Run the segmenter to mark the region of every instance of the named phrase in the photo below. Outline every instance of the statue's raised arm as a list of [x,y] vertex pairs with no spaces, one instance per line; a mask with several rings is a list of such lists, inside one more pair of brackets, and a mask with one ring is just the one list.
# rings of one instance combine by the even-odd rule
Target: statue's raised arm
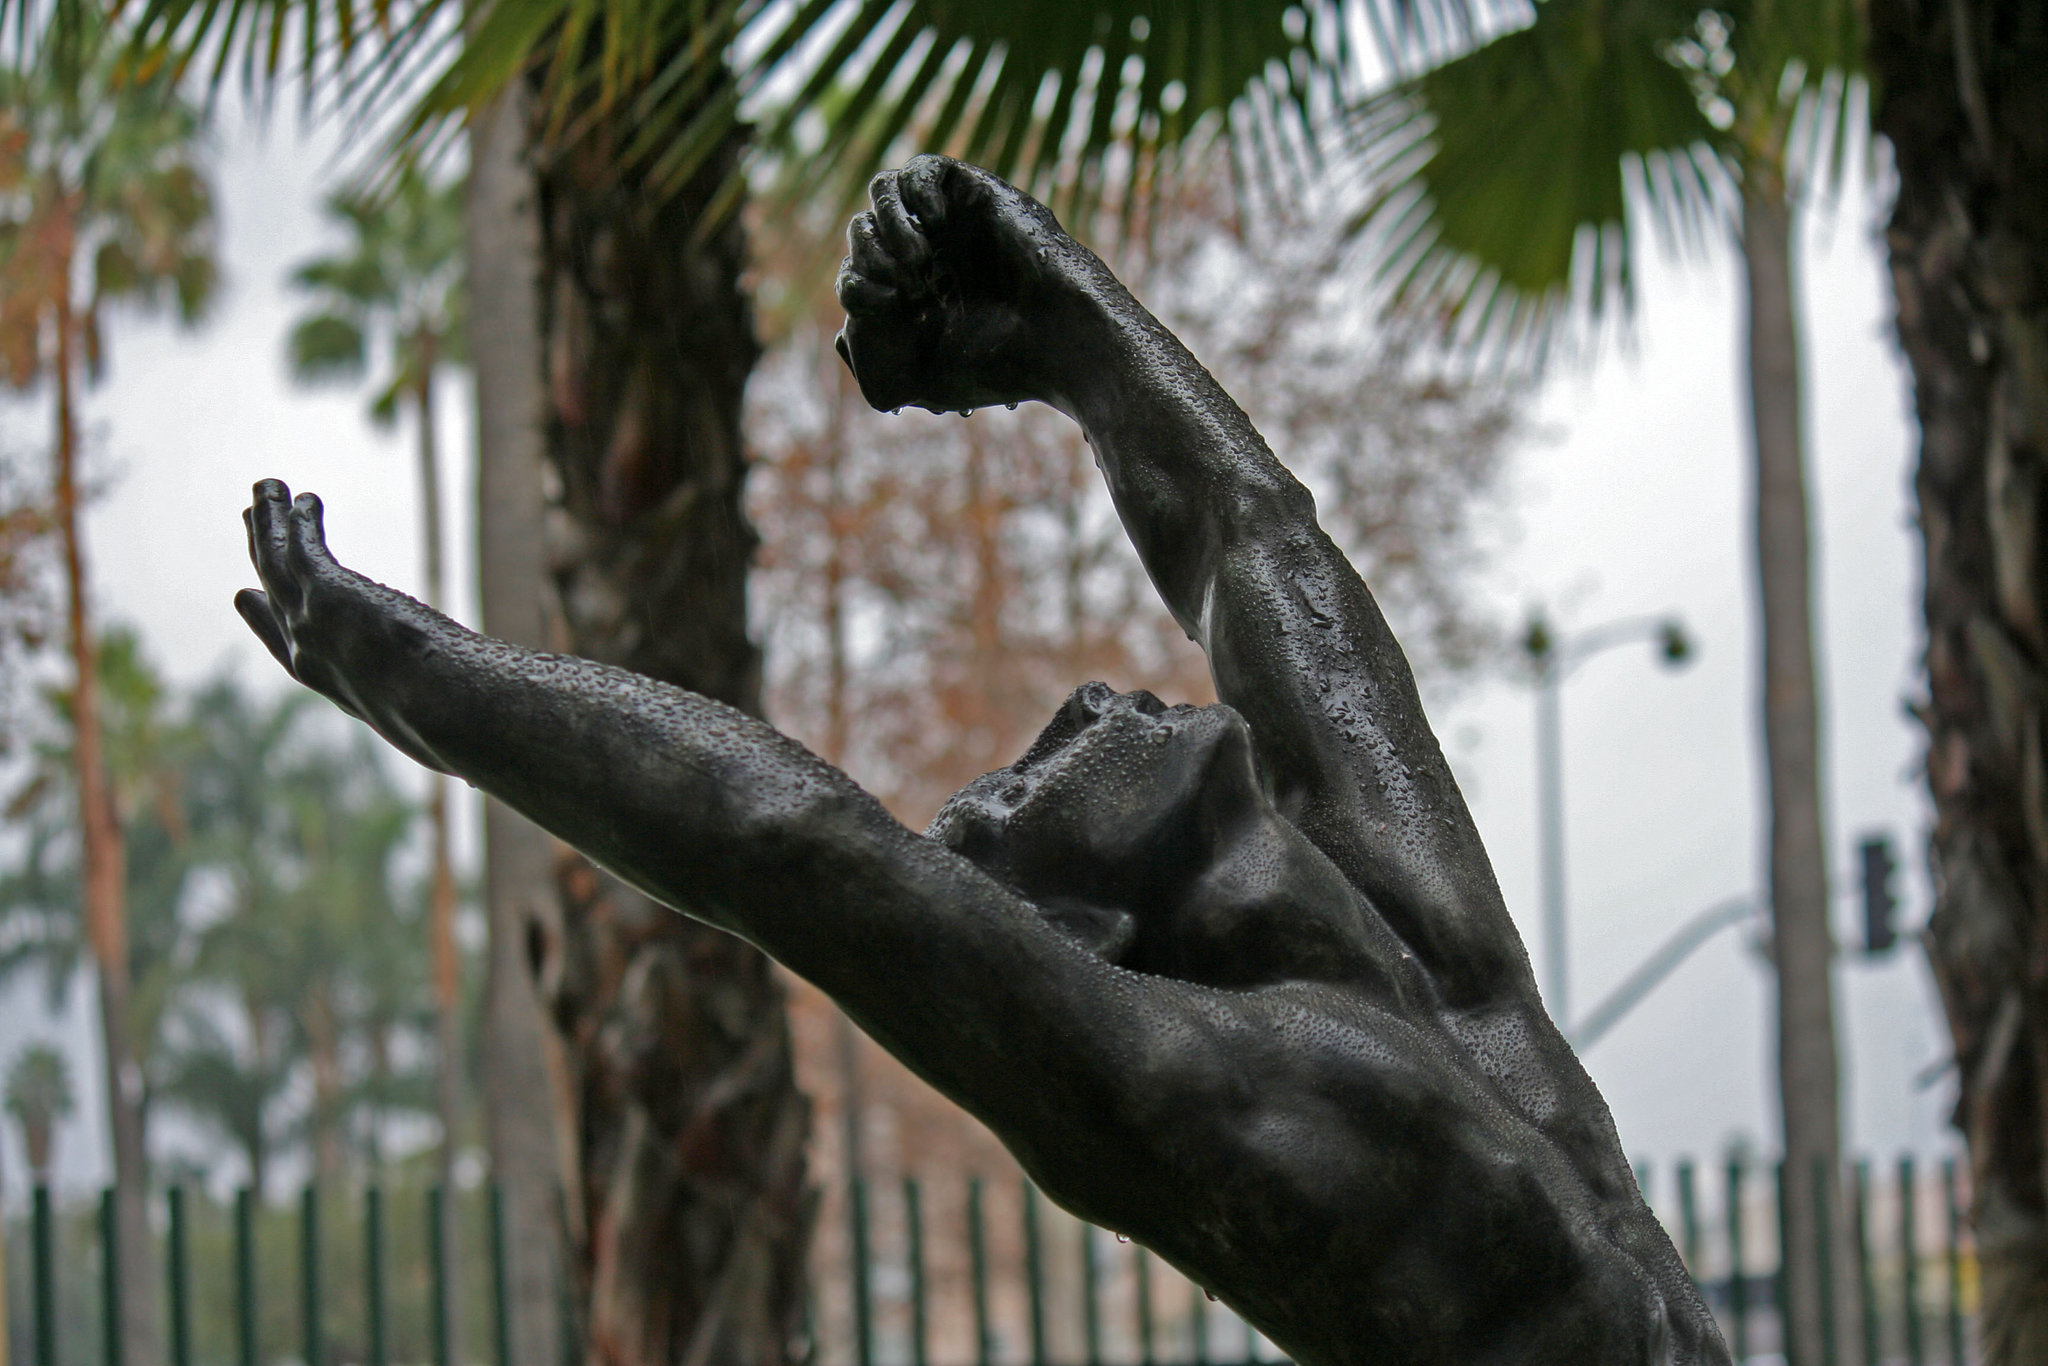
[[841,345],[872,405],[960,410],[1035,399],[1055,406],[1081,424],[1103,470],[1126,530],[1171,613],[1206,652],[1220,698],[1245,718],[1279,810],[1370,896],[1456,1000],[1483,1000],[1513,986],[1534,999],[1533,980],[1469,813],[1424,715],[1407,661],[1360,576],[1318,525],[1310,493],[1279,463],[1240,407],[1093,254],[1064,232],[1046,209],[989,172],[942,157],[924,156],[873,183],[874,210],[856,220],[839,292],[850,317]]
[[1423,715],[1407,665],[1361,580],[1317,526],[1312,503],[1203,369],[1045,209],[993,176],[944,158],[922,158],[874,183],[875,210],[857,217],[839,292],[850,316],[841,347],[871,403],[956,409],[1041,399],[1076,417],[1096,449],[1125,525],[1169,607],[1207,651],[1223,703],[1191,708],[1084,684],[1020,759],[964,788],[922,837],[903,828],[842,774],[762,723],[680,689],[587,661],[537,654],[485,639],[337,564],[327,552],[318,501],[266,480],[249,514],[251,553],[264,586],[236,603],[279,662],[417,759],[489,791],[664,903],[747,938],[833,995],[878,1041],[993,1128],[1050,1196],[1080,1216],[1138,1239],[1222,1299],[1304,1365],[1484,1363],[1722,1366],[1729,1358],[1683,1264],[1638,1193],[1603,1102],[1541,1008],[1472,823]]

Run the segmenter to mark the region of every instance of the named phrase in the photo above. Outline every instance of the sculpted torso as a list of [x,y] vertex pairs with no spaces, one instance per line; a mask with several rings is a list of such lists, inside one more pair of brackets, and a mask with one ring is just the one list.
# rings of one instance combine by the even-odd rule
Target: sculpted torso
[[477,636],[331,560],[316,500],[266,480],[249,514],[252,553],[265,588],[237,604],[279,661],[418,760],[487,789],[661,901],[749,939],[832,995],[878,1041],[993,1128],[1053,1200],[1154,1249],[1303,1363],[1726,1363],[1729,1357],[1669,1240],[1640,1199],[1603,1102],[1545,1012],[1471,820],[1422,712],[1407,664],[1361,579],[1316,524],[1313,503],[1202,368],[1045,209],[989,174],[940,157],[877,178],[838,288],[849,315],[841,349],[877,408],[1047,402],[1082,423],[1131,537],[1167,605],[1207,652],[1221,703],[1197,709],[1083,685],[1018,763],[970,783],[920,836],[903,828],[847,778],[764,724],[688,692],[586,661],[535,654]]

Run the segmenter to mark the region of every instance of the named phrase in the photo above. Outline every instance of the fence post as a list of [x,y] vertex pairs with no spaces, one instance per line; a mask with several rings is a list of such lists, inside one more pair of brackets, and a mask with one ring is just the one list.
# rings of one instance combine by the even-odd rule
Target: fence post
[[1834,1226],[1832,1220],[1833,1206],[1839,1195],[1839,1166],[1825,1157],[1815,1157],[1813,1166],[1818,1272],[1822,1320],[1822,1349],[1825,1366],[1839,1366],[1839,1349],[1835,1311],[1835,1286],[1832,1269],[1835,1253],[1832,1237]]
[[1681,1219],[1682,1251],[1687,1267],[1697,1285],[1701,1282],[1701,1232],[1699,1224],[1695,1183],[1695,1167],[1689,1159],[1679,1162],[1676,1172]]
[[1022,1186],[1021,1213],[1024,1239],[1028,1294],[1031,1358],[1032,1366],[1047,1366],[1047,1348],[1044,1306],[1044,1287],[1039,1225],[1036,1204],[1037,1192],[1027,1177]]
[[323,1366],[324,1352],[320,1275],[319,1192],[315,1185],[310,1184],[302,1191],[300,1228],[301,1244],[301,1284],[303,1345],[305,1366]]
[[986,1244],[983,1203],[983,1181],[978,1175],[969,1178],[967,1193],[967,1213],[977,1366],[992,1366],[992,1340],[989,1311]]
[[1730,1308],[1733,1321],[1733,1346],[1736,1362],[1745,1361],[1749,1353],[1747,1286],[1743,1242],[1742,1191],[1744,1167],[1738,1159],[1730,1159],[1727,1165],[1727,1206],[1725,1211],[1729,1245],[1729,1286]]
[[173,1184],[167,1191],[168,1218],[166,1243],[167,1285],[169,1299],[170,1357],[171,1366],[191,1366],[191,1340],[186,1192],[182,1184]]
[[1101,1366],[1101,1330],[1099,1296],[1099,1268],[1095,1226],[1086,1222],[1081,1222],[1081,1265],[1085,1354],[1086,1366]]
[[1881,1358],[1880,1343],[1881,1326],[1871,1252],[1869,1230],[1870,1179],[1868,1162],[1860,1161],[1855,1165],[1853,1197],[1855,1202],[1853,1228],[1858,1269],[1858,1283],[1861,1294],[1864,1346],[1864,1366],[1879,1366]]
[[914,1178],[905,1178],[903,1182],[903,1196],[906,1233],[906,1249],[911,1295],[911,1346],[913,1366],[928,1366],[927,1301],[920,1187]]
[[1918,1255],[1915,1202],[1916,1183],[1913,1157],[1909,1155],[1900,1158],[1898,1166],[1898,1183],[1901,1203],[1900,1234],[1906,1343],[1909,1366],[1924,1366],[1924,1349],[1919,1300]]
[[55,1232],[50,1190],[47,1183],[39,1180],[32,1191],[31,1257],[33,1269],[33,1312],[36,1366],[57,1366],[57,1317]]
[[511,1366],[512,1356],[509,1317],[509,1275],[508,1271],[506,1213],[502,1186],[495,1180],[490,1183],[488,1197],[488,1226],[493,1292],[493,1339],[495,1366]]
[[258,1366],[253,1235],[254,1193],[249,1187],[238,1187],[235,1193],[233,1204],[233,1279],[234,1285],[236,1360],[238,1366]]
[[1789,1193],[1788,1166],[1786,1160],[1782,1159],[1775,1164],[1775,1216],[1777,1225],[1779,1257],[1773,1280],[1774,1304],[1780,1336],[1780,1350],[1788,1366],[1807,1366],[1798,1360],[1795,1350],[1795,1336],[1791,1327],[1790,1284],[1791,1245],[1788,1213]]
[[429,1270],[429,1323],[433,1366],[450,1366],[449,1299],[447,1282],[448,1258],[446,1190],[438,1183],[431,1186],[427,1194],[427,1222]]
[[1951,1366],[1964,1366],[1966,1358],[1966,1337],[1962,1306],[1963,1282],[1960,1240],[1961,1226],[1961,1205],[1957,1186],[1958,1174],[1955,1160],[1944,1159],[1943,1174],[1947,1220],[1948,1303],[1948,1329]]
[[873,1366],[873,1347],[870,1257],[867,1211],[867,1189],[864,1177],[856,1175],[849,1180],[849,1234],[851,1241],[851,1263],[850,1292],[853,1303],[856,1360],[859,1366]]
[[1145,1248],[1134,1243],[1132,1248],[1138,1334],[1140,1341],[1140,1366],[1155,1366],[1154,1331],[1154,1320],[1149,1269],[1150,1257]]
[[115,1190],[108,1188],[102,1191],[99,1213],[99,1232],[101,1252],[101,1297],[102,1354],[104,1366],[122,1366],[125,1358],[125,1344],[121,1330],[120,1304],[119,1231]]
[[380,1187],[373,1183],[364,1190],[365,1288],[368,1366],[388,1366],[384,1273],[382,1255],[383,1233],[383,1201]]

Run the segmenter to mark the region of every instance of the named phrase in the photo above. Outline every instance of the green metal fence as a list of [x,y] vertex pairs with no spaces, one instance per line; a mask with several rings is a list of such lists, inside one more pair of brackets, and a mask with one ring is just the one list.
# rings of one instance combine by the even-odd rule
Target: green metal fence
[[[976,1179],[850,1183],[839,1216],[840,1247],[820,1242],[809,1350],[819,1366],[1115,1366],[1279,1360],[1278,1354],[1217,1303],[1144,1251],[1063,1215],[1030,1188]],[[473,1343],[488,1344],[489,1366],[510,1366],[504,1250],[508,1238],[532,1234],[507,1227],[505,1204],[492,1188],[460,1200],[438,1188],[391,1191],[371,1186],[345,1202],[307,1192],[290,1209],[265,1208],[245,1189],[222,1206],[177,1186],[160,1203],[166,1366],[450,1366],[454,1302],[463,1301]],[[1967,1197],[1952,1161],[1927,1167],[1906,1156],[1886,1171],[1862,1162],[1817,1187],[1820,1201],[1849,1200],[1850,1247],[1820,1243],[1821,1271],[1848,1257],[1857,1269],[1865,1341],[1860,1361],[1843,1360],[1831,1336],[1817,1366],[1965,1366],[1971,1355],[1976,1266],[1963,1215]],[[1762,1173],[1734,1160],[1711,1172],[1680,1162],[1660,1187],[1647,1167],[1637,1171],[1741,1361],[1782,1361],[1778,1311],[1783,1295],[1782,1166]],[[84,1219],[61,1212],[46,1187],[35,1188],[27,1211],[25,1314],[14,1315],[39,1366],[127,1366],[114,1327],[118,1292],[111,1193]],[[466,1222],[483,1256],[448,1257]],[[1014,1227],[1001,1229],[991,1197],[995,1194]],[[450,1266],[465,1274],[459,1289],[444,1279]]]

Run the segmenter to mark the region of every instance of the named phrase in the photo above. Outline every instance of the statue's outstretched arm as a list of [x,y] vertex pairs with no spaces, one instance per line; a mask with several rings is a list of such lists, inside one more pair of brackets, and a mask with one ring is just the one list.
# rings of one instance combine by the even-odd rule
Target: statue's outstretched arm
[[845,348],[871,403],[957,409],[1039,398],[1074,416],[1091,441],[1128,534],[1171,612],[1207,653],[1220,697],[1246,716],[1279,807],[1331,857],[1444,979],[1451,996],[1472,999],[1532,983],[1475,827],[1424,714],[1408,664],[1364,582],[1317,523],[1311,495],[1278,462],[1246,416],[1178,340],[1041,206],[989,173],[941,157],[922,157],[874,182],[874,212],[856,219],[841,295],[850,315]]
[[589,660],[535,653],[467,631],[428,607],[342,567],[326,551],[318,500],[267,480],[257,486],[249,520],[252,555],[265,591],[238,594],[237,609],[297,680],[329,696],[415,759],[496,796],[652,897],[746,938],[823,989],[881,1043],[1023,1150],[1084,1167],[1102,1162],[1095,1127],[1117,1124],[1129,1091],[1112,1072],[1116,1059],[1171,1051],[1198,1066],[1203,1032],[1188,1027],[1171,982],[1140,998],[1124,974],[1091,954],[973,864],[902,826],[845,775],[762,722],[688,691]]

